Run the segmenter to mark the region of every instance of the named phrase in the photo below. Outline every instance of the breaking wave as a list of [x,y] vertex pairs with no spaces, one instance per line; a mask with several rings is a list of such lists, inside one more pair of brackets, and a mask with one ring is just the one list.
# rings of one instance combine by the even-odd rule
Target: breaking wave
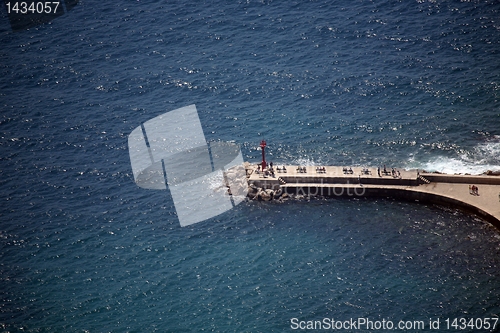
[[419,168],[431,172],[437,171],[440,172],[454,174],[482,174],[489,170],[494,171],[500,171],[500,136],[495,136],[493,140],[479,144],[469,151],[464,152],[456,157],[437,156],[425,162],[420,162],[410,161],[409,166],[412,168]]

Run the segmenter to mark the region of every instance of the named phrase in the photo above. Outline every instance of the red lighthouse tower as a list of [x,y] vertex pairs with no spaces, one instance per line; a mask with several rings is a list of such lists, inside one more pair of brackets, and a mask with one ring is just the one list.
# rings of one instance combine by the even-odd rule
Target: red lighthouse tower
[[262,140],[260,144],[260,146],[262,149],[262,170],[264,170],[266,168],[267,164],[265,160],[265,153],[266,141],[264,140]]

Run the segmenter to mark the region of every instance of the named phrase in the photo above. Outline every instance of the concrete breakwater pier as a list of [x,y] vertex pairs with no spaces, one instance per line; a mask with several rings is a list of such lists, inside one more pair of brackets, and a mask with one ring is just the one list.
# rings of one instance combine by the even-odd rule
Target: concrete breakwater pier
[[263,158],[264,163],[254,165],[247,163],[245,167],[249,186],[248,196],[252,199],[259,200],[282,200],[290,196],[301,197],[317,196],[334,197],[390,197],[433,204],[444,205],[460,208],[474,213],[493,224],[496,228],[500,229],[500,176],[484,175],[456,175],[424,172],[416,170],[387,169],[386,171],[376,168],[333,166],[306,166],[290,165],[268,166]]

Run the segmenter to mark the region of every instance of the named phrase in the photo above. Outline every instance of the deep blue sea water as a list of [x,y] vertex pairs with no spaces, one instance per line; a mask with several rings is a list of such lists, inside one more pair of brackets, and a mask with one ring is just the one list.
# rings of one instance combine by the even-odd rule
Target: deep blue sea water
[[195,103],[208,140],[234,141],[240,145],[245,161],[259,161],[258,143],[264,138],[268,144],[268,159],[278,163],[391,166],[473,174],[500,169],[500,3],[496,1],[229,1],[210,2],[82,0],[73,10],[47,24],[13,33],[4,6],[0,12],[0,332],[292,332],[290,320],[355,319],[406,321],[440,319],[442,332],[445,318],[498,318],[500,314],[500,232],[480,219],[452,209],[393,200],[311,200],[276,203],[246,202],[215,218],[184,228],[179,226],[170,192],[143,190],[134,183],[127,147],[128,134],[142,123],[162,113]]

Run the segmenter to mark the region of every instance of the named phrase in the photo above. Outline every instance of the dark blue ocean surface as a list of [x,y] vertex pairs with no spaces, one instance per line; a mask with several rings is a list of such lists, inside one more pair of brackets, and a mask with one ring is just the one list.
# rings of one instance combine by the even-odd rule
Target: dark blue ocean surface
[[440,319],[442,332],[445,318],[498,318],[500,314],[500,232],[484,221],[452,209],[388,200],[310,200],[275,203],[246,202],[215,218],[181,229],[169,191],[144,190],[134,184],[127,144],[128,134],[142,123],[168,111],[195,103],[208,140],[234,141],[240,145],[245,161],[259,161],[258,143],[264,138],[268,144],[268,159],[281,163],[389,166],[475,174],[500,168],[500,4],[496,1],[274,1],[219,2],[143,1],[103,2],[82,0],[73,10],[47,24],[13,33],[3,6],[0,21],[0,328],[1,332],[291,332],[291,320],[353,319],[425,321]]

